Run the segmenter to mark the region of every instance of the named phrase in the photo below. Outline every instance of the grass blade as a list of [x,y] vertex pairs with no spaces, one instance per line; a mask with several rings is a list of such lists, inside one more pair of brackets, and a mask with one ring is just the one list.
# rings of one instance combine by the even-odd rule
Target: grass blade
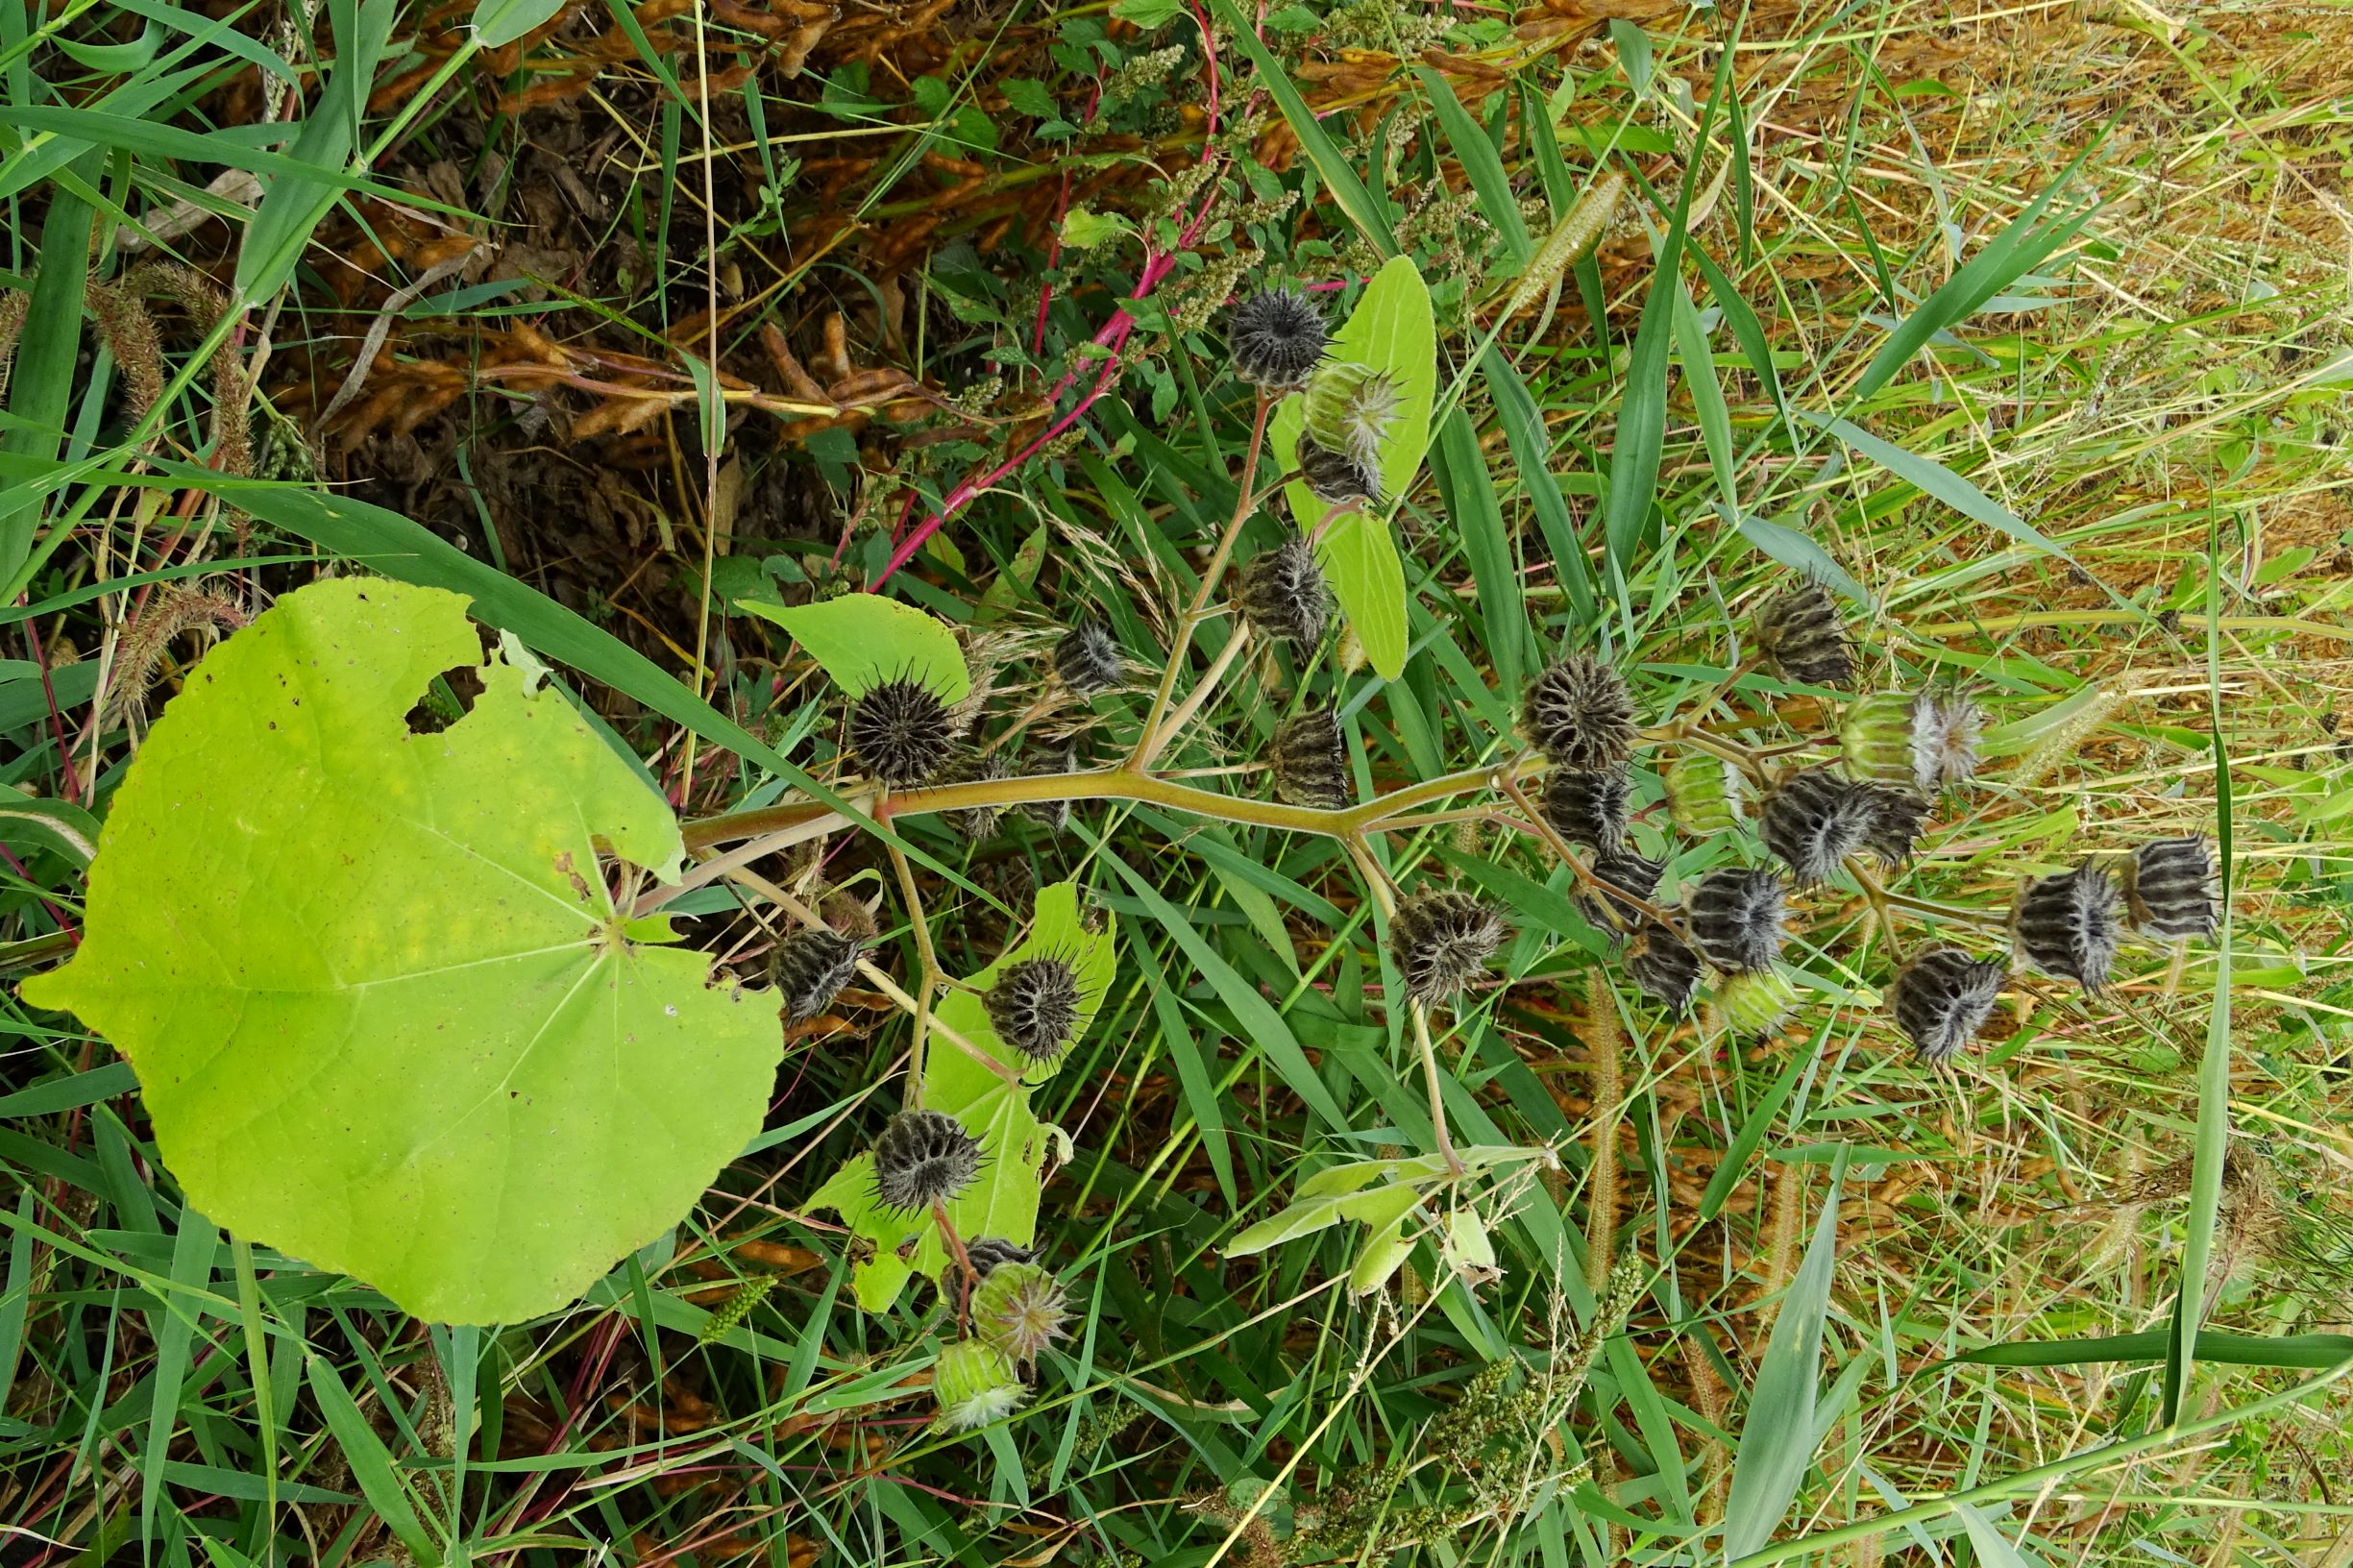
[[1415,75],[1421,81],[1439,122],[1488,223],[1498,233],[1514,272],[1526,267],[1533,247],[1501,157],[1489,137],[1462,105],[1444,77],[1428,66],[1416,66]]
[[[2112,1362],[2158,1362],[2167,1359],[2174,1342],[2174,1330],[2165,1327],[2119,1335],[2051,1341],[2017,1341],[1976,1349],[1952,1359],[1955,1362],[2010,1367],[2074,1367]],[[2196,1339],[2195,1359],[2219,1364],[2320,1370],[2335,1367],[2353,1358],[2353,1335],[2322,1334],[2257,1337],[2202,1330]]]
[[1825,1321],[1835,1266],[1838,1203],[1846,1161],[1843,1151],[1835,1164],[1818,1227],[1796,1278],[1782,1302],[1752,1393],[1736,1454],[1726,1512],[1726,1556],[1739,1557],[1763,1548],[1793,1504],[1812,1458],[1814,1419]]
[[1343,152],[1324,131],[1315,114],[1283,66],[1260,39],[1253,25],[1230,0],[1207,0],[1212,10],[1232,31],[1234,43],[1257,70],[1254,86],[1262,86],[1273,99],[1336,203],[1379,255],[1385,258],[1398,255],[1394,237],[1395,216],[1366,186]]
[[1478,590],[1484,638],[1502,690],[1519,690],[1530,637],[1518,572],[1490,473],[1468,414],[1458,406],[1441,426],[1434,466],[1449,519],[1460,534]]
[[1850,421],[1802,410],[1797,416],[1832,433],[1857,453],[1873,459],[1897,477],[1939,502],[2026,545],[2067,558],[2070,552],[1946,466],[1875,435]]

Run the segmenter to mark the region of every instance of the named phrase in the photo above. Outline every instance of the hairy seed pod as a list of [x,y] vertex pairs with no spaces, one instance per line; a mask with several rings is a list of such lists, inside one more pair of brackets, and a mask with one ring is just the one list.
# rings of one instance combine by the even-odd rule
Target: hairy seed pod
[[1303,431],[1295,450],[1301,478],[1317,499],[1333,505],[1362,502],[1378,502],[1382,496],[1379,471],[1349,453],[1326,448]]
[[1999,960],[1976,959],[1957,948],[1943,946],[1922,951],[1898,972],[1887,992],[1887,1005],[1897,1024],[1923,1062],[1935,1066],[1951,1061],[1974,1040],[1997,1005],[2007,968]]
[[2115,878],[2104,866],[2089,861],[2071,871],[2030,882],[2021,893],[2010,917],[2014,940],[2021,955],[2047,975],[2076,980],[2088,992],[2098,992],[2108,981],[2120,938],[2120,894]]
[[1238,575],[1235,601],[1245,621],[1259,635],[1313,649],[1320,641],[1333,608],[1333,595],[1310,544],[1295,535],[1279,546],[1253,558]]
[[1277,726],[1266,755],[1278,798],[1292,804],[1324,809],[1336,809],[1348,805],[1353,796],[1345,741],[1335,709],[1327,703],[1305,708]]
[[1668,764],[1662,775],[1670,820],[1686,834],[1702,838],[1731,830],[1743,818],[1739,782],[1729,762],[1694,748],[1679,751]]
[[1784,680],[1842,689],[1851,681],[1855,664],[1853,647],[1835,603],[1826,588],[1819,580],[1810,579],[1769,600],[1756,610],[1752,630],[1755,643]]
[[1034,1249],[1018,1245],[1006,1237],[980,1237],[967,1244],[966,1257],[976,1279],[985,1281],[995,1268],[1009,1263],[1026,1263],[1035,1262],[1037,1254]]
[[1050,956],[1030,959],[1004,968],[984,997],[984,1005],[998,1037],[1034,1066],[1054,1060],[1066,1049],[1077,1030],[1082,1009],[1082,996],[1076,968],[1066,960]]
[[1546,821],[1563,840],[1598,850],[1614,849],[1622,845],[1629,819],[1630,781],[1625,766],[1596,771],[1556,769],[1548,774],[1540,806]]
[[945,1345],[933,1368],[932,1382],[940,1427],[952,1433],[985,1427],[1017,1410],[1029,1396],[1011,1360],[1000,1350],[979,1339],[968,1339]]
[[[1024,771],[1032,775],[1078,772],[1085,767],[1081,744],[1074,738],[1068,741],[1040,747],[1029,754]],[[1072,802],[1067,799],[1031,802],[1021,808],[1026,815],[1057,833],[1066,827],[1071,816]]]
[[1057,643],[1054,654],[1054,671],[1066,687],[1083,698],[1117,689],[1124,684],[1123,662],[1118,644],[1107,624],[1091,618],[1080,621]]
[[1792,981],[1778,968],[1728,974],[1714,987],[1712,1004],[1721,1028],[1738,1040],[1773,1035],[1796,1010],[1799,995]]
[[1322,313],[1304,293],[1278,287],[1255,293],[1235,306],[1226,323],[1229,351],[1236,374],[1245,382],[1268,391],[1290,390],[1305,386],[1323,356],[1329,338]]
[[1034,1361],[1063,1332],[1067,1315],[1066,1291],[1058,1279],[1049,1271],[1034,1262],[1007,1262],[992,1270],[981,1283],[971,1301],[972,1325],[979,1336],[1018,1365]]
[[2218,923],[2218,873],[2210,846],[2201,835],[2150,842],[2140,846],[2122,869],[2123,892],[2135,927],[2145,935],[2171,939],[2211,937]]
[[1404,396],[1395,377],[1354,363],[1327,363],[1311,379],[1304,400],[1306,432],[1321,447],[1347,454],[1362,466],[1379,471],[1382,442],[1398,419]]
[[1454,996],[1481,974],[1509,933],[1503,915],[1479,897],[1458,889],[1442,888],[1422,892],[1402,902],[1390,923],[1390,949],[1410,999],[1425,1007],[1434,1006]]
[[951,758],[959,731],[945,704],[936,694],[913,679],[895,678],[875,685],[853,703],[847,728],[848,748],[862,770],[875,782],[893,790],[923,785]]
[[1924,829],[1929,810],[1928,801],[1909,789],[1875,784],[1858,785],[1872,804],[1872,815],[1864,845],[1890,867],[1898,866],[1909,859]]
[[1974,776],[1983,715],[1975,704],[1961,697],[1936,694],[1881,693],[1865,698],[1850,708],[1840,727],[1847,772],[1855,778],[1926,796]]
[[779,940],[771,955],[770,968],[771,982],[783,1000],[786,1018],[795,1025],[805,1022],[824,1012],[853,976],[866,945],[861,940],[826,928],[811,927],[797,929]]
[[1531,683],[1522,702],[1522,724],[1528,739],[1557,768],[1596,772],[1622,766],[1629,758],[1635,740],[1634,704],[1624,679],[1614,669],[1588,655],[1572,654],[1548,667]]
[[1708,961],[1728,974],[1768,970],[1777,958],[1785,938],[1785,891],[1780,877],[1763,870],[1725,868],[1704,875],[1685,895],[1687,922],[1693,943]]
[[1626,973],[1642,992],[1676,1015],[1686,1011],[1692,1003],[1703,969],[1699,956],[1666,927],[1654,921],[1641,925],[1628,944],[1625,959]]
[[1589,869],[1593,877],[1606,888],[1581,888],[1574,896],[1580,910],[1594,926],[1616,937],[1622,928],[1635,926],[1651,919],[1647,913],[1628,898],[1654,899],[1665,868],[1665,861],[1651,859],[1623,845],[1596,851]]
[[[936,772],[930,782],[941,785],[993,782],[1012,776],[1010,767],[1001,751],[983,754],[974,747],[959,745],[948,763]],[[960,808],[944,814],[953,828],[971,843],[984,843],[996,835],[1004,810],[999,804]]]
[[983,1154],[979,1143],[953,1115],[930,1110],[906,1110],[893,1115],[872,1147],[876,1197],[881,1206],[903,1212],[919,1212],[961,1194],[977,1176]]
[[1790,868],[1801,886],[1817,886],[1830,879],[1848,857],[1868,845],[1887,805],[1874,787],[1856,784],[1826,766],[1796,772],[1766,796],[1760,811],[1760,832],[1767,848]]

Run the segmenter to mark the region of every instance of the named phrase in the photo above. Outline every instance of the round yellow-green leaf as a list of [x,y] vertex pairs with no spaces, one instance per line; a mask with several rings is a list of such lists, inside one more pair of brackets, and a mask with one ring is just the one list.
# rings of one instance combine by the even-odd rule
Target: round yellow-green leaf
[[673,1225],[758,1128],[782,1041],[773,1001],[713,986],[706,955],[637,941],[661,928],[616,916],[598,848],[644,868],[676,865],[681,836],[670,808],[531,671],[499,658],[478,669],[483,689],[472,711],[440,733],[412,733],[404,719],[436,674],[480,663],[461,595],[384,581],[343,579],[291,594],[205,658],[155,726],[114,797],[91,872],[85,940],[69,966],[24,984],[28,1001],[72,1012],[116,1045],[136,1070],[161,1155],[194,1208],[241,1236],[366,1282],[414,1316],[468,1324],[517,1320],[568,1304],[618,1260]]
[[852,593],[828,600],[790,607],[742,600],[738,607],[783,625],[825,674],[853,698],[887,680],[911,677],[951,705],[969,694],[970,676],[955,634],[946,625],[918,607],[871,593]]

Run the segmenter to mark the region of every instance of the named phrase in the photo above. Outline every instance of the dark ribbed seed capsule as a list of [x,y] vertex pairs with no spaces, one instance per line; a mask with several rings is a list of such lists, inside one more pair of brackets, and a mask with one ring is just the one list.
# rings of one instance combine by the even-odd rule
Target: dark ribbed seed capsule
[[771,955],[770,972],[772,985],[783,999],[785,1015],[791,1023],[803,1023],[822,1013],[854,975],[865,945],[861,941],[828,929],[812,927],[796,930],[780,940]]
[[1272,391],[1304,387],[1324,355],[1329,337],[1322,314],[1306,295],[1289,289],[1271,289],[1253,294],[1235,306],[1228,318],[1227,338],[1234,370],[1244,382]]
[[1622,766],[1596,771],[1556,769],[1547,775],[1541,805],[1547,822],[1566,841],[1599,850],[1617,848],[1622,844],[1629,820],[1630,784],[1627,770]]
[[934,693],[912,679],[901,678],[879,682],[852,704],[847,729],[849,752],[870,779],[892,789],[913,788],[929,780],[950,759],[957,740],[957,729],[945,704]]
[[2136,927],[2147,935],[2174,939],[2210,937],[2218,924],[2218,871],[2206,839],[2194,836],[2143,844],[2124,869],[2124,894]]
[[1952,1060],[1973,1041],[1996,1007],[2006,971],[2000,961],[1975,959],[1957,948],[1940,947],[1922,952],[1899,972],[1887,992],[1887,1004],[1897,1023],[1923,1061],[1936,1066]]
[[1334,810],[1348,804],[1352,796],[1345,742],[1335,709],[1325,704],[1304,709],[1280,724],[1271,740],[1267,756],[1278,797],[1290,804]]
[[1549,667],[1531,683],[1522,703],[1522,723],[1529,739],[1556,768],[1598,772],[1624,765],[1637,737],[1632,698],[1621,674],[1592,656],[1570,655]]
[[1710,963],[1728,973],[1764,970],[1777,959],[1784,941],[1785,894],[1781,878],[1762,870],[1728,868],[1710,872],[1689,891],[1684,900],[1692,943]]
[[1786,680],[1842,689],[1851,682],[1855,669],[1852,644],[1830,594],[1820,582],[1810,580],[1770,599],[1754,612],[1753,641]]
[[[1029,755],[1024,771],[1031,774],[1069,773],[1082,771],[1085,766],[1081,747],[1076,739],[1064,744],[1042,747]],[[1022,809],[1026,815],[1056,832],[1063,830],[1071,819],[1072,801],[1063,799],[1028,803]]]
[[1332,504],[1375,501],[1380,499],[1380,477],[1378,471],[1352,454],[1323,447],[1303,433],[1295,450],[1301,478],[1318,499]]
[[[1000,752],[982,754],[976,748],[959,746],[950,761],[934,774],[930,782],[941,785],[993,782],[1012,776],[1010,769]],[[948,821],[966,839],[980,844],[995,836],[1004,811],[1001,805],[963,807],[944,814]]]
[[1333,607],[1333,595],[1307,541],[1295,537],[1253,558],[1238,575],[1236,602],[1246,622],[1259,635],[1312,649],[1320,640]]
[[1766,796],[1760,811],[1760,833],[1769,850],[1790,868],[1802,887],[1827,882],[1847,858],[1872,843],[1875,833],[1891,833],[1890,804],[1870,787],[1858,785],[1825,767],[1797,772]]
[[894,1115],[877,1139],[872,1151],[876,1196],[882,1206],[902,1212],[919,1211],[953,1198],[968,1188],[979,1172],[981,1146],[952,1115],[930,1110],[909,1110]]
[[1088,619],[1074,625],[1057,644],[1054,656],[1054,672],[1070,690],[1085,698],[1119,688],[1123,683],[1123,665],[1118,644],[1108,626],[1098,620]]
[[2022,955],[2047,975],[2075,980],[2089,992],[2097,992],[2108,981],[2120,938],[2120,908],[2122,899],[2115,879],[2101,865],[2087,863],[2071,871],[2032,882],[2022,893],[2011,917],[2015,940]]
[[1502,915],[1480,898],[1456,889],[1436,889],[1418,894],[1401,904],[1390,925],[1390,949],[1410,999],[1426,1007],[1446,1001],[1481,975],[1509,932]]
[[1017,964],[1002,971],[984,998],[984,1006],[999,1038],[1032,1064],[1049,1062],[1061,1054],[1074,1036],[1083,1004],[1076,970],[1066,960],[1043,956]]
[[1643,993],[1678,1015],[1690,1008],[1703,970],[1699,955],[1665,927],[1652,921],[1640,927],[1629,943],[1624,961],[1627,973]]
[[1857,785],[1871,803],[1870,823],[1863,844],[1889,866],[1897,866],[1908,859],[1916,846],[1929,811],[1928,801],[1910,790],[1877,784]]
[[1595,852],[1590,868],[1593,877],[1606,886],[1606,890],[1581,888],[1575,896],[1580,909],[1594,925],[1614,935],[1623,926],[1633,926],[1651,919],[1644,910],[1621,894],[1648,901],[1654,897],[1666,862],[1647,857],[1623,845]]

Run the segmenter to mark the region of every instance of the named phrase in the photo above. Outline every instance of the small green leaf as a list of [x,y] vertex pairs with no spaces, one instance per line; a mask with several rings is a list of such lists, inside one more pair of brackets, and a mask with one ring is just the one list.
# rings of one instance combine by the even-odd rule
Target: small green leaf
[[851,697],[861,696],[877,684],[895,678],[914,678],[948,703],[960,702],[970,691],[970,677],[955,634],[945,624],[913,605],[876,594],[852,594],[795,608],[774,606],[745,600],[741,607],[784,626],[826,674]]
[[472,20],[477,42],[485,49],[496,49],[524,37],[552,17],[561,10],[564,0],[478,0]]
[[1184,10],[1183,0],[1116,0],[1110,10],[1113,15],[1147,32],[1154,30],[1178,16]]
[[1496,1255],[1487,1227],[1473,1209],[1462,1205],[1449,1214],[1444,1255],[1449,1267],[1458,1272],[1493,1270],[1496,1266]]
[[1097,213],[1081,203],[1072,207],[1066,214],[1061,233],[1062,244],[1073,249],[1086,251],[1133,233],[1133,225],[1122,215],[1115,213]]
[[1350,1270],[1347,1288],[1354,1294],[1370,1294],[1381,1290],[1410,1255],[1414,1240],[1407,1235],[1404,1220],[1398,1219],[1369,1231]]
[[[627,940],[597,847],[656,871],[681,861],[680,828],[667,806],[559,696],[502,659],[478,665],[479,646],[460,595],[350,577],[291,593],[208,656],[162,715],[117,791],[91,872],[86,939],[70,965],[23,985],[28,1001],[75,1012],[134,1064],[162,1156],[194,1206],[237,1236],[361,1278],[417,1317],[455,1322],[517,1321],[566,1304],[626,1253],[674,1223],[757,1129],[781,1046],[774,1009],[763,994],[712,986],[708,955]],[[404,718],[439,673],[472,668],[484,686],[471,713],[438,733],[412,734]]]

